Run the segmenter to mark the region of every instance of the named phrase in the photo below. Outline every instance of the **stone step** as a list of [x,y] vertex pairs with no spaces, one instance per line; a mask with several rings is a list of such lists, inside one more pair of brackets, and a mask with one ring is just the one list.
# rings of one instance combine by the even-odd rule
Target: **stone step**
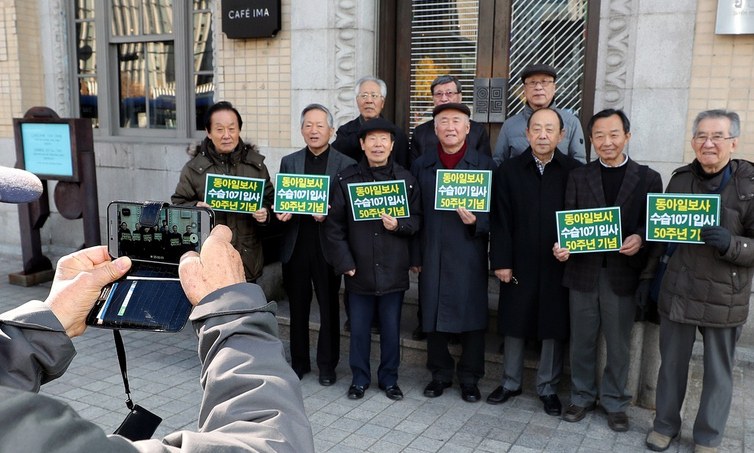
[[[425,366],[427,345],[425,340],[419,341],[412,339],[412,334],[418,323],[415,304],[404,304],[402,308],[400,341],[401,349],[401,364]],[[501,352],[502,338],[495,333],[496,325],[489,326],[485,341],[485,377],[496,380],[502,378],[502,356]],[[286,343],[290,337],[290,326],[289,307],[287,299],[278,301],[278,320],[280,328],[280,337]],[[309,326],[310,330],[310,348],[314,354],[316,343],[320,328],[319,317],[319,310],[316,300],[313,300],[311,309]],[[345,320],[345,313],[341,303],[340,319],[341,323],[341,362],[348,360],[350,332],[343,331],[342,327]],[[534,344],[527,346],[525,361],[525,367],[529,369],[536,369],[538,353]],[[371,351],[372,361],[379,361],[379,334],[373,334]],[[460,356],[461,349],[459,345],[451,345],[449,349],[451,353],[457,360]],[[311,363],[315,365],[314,356]]]
[[[417,341],[412,339],[412,333],[418,324],[417,314],[418,296],[418,275],[410,273],[410,286],[405,295],[402,309],[400,342],[401,348],[401,363],[422,366],[426,365],[426,341]],[[488,285],[489,303],[489,317],[485,345],[485,374],[488,379],[502,379],[502,355],[501,351],[502,339],[497,333],[497,310],[499,282],[491,272]],[[282,285],[282,274],[280,263],[265,265],[264,273],[258,282],[263,289],[268,299],[278,301],[278,317],[281,339],[285,342],[289,341],[289,330],[290,322],[288,301]],[[315,297],[312,302],[310,316],[310,348],[314,354],[320,326],[318,305]],[[346,318],[342,301],[340,307],[341,333],[341,361],[347,364],[350,333],[341,329]],[[536,342],[527,345],[525,357],[525,368],[536,369],[538,361],[538,351]],[[379,335],[373,334],[371,353],[373,360],[379,360]],[[450,352],[457,360],[460,355],[460,345],[450,345]]]

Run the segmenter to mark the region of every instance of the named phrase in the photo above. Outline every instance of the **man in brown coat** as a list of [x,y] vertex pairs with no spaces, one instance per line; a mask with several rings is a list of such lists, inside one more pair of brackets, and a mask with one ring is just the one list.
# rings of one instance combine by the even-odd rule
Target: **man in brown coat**
[[263,164],[264,158],[254,145],[245,143],[240,137],[243,122],[239,113],[230,102],[221,101],[210,107],[207,112],[205,122],[207,136],[195,150],[192,159],[183,167],[175,192],[171,198],[172,203],[178,205],[210,207],[204,200],[207,173],[265,179],[263,207],[250,215],[230,212],[215,212],[215,223],[227,225],[233,232],[232,244],[241,255],[247,281],[253,282],[261,276],[264,262],[262,254],[262,245],[259,234],[259,227],[268,224],[271,218],[270,211],[273,201],[274,191],[267,167]]

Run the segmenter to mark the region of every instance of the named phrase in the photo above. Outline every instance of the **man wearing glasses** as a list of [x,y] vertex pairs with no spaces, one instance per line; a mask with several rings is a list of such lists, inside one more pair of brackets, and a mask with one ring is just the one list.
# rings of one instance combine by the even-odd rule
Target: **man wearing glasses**
[[[669,258],[659,293],[660,334],[659,343],[661,359],[656,391],[656,415],[652,430],[647,437],[646,444],[651,450],[662,451],[668,448],[672,440],[680,434],[682,422],[682,408],[687,387],[689,364],[698,329],[703,340],[704,370],[701,397],[693,428],[693,437],[696,452],[715,452],[722,441],[732,398],[734,355],[736,344],[748,315],[754,259],[754,166],[747,161],[730,158],[737,147],[741,121],[737,113],[725,110],[708,110],[698,114],[693,123],[691,144],[695,154],[694,162],[675,170],[667,188],[666,193],[720,194],[720,225],[701,228],[701,244],[680,243]],[[657,264],[656,258],[650,264]]]
[[[410,148],[410,159],[411,163],[427,151],[438,152],[439,141],[435,131],[434,118],[417,126],[413,132]],[[462,85],[458,78],[448,75],[440,75],[430,85],[434,107],[445,104],[462,102]],[[482,124],[471,120],[469,133],[466,139],[468,147],[491,157],[491,151],[489,135]]]
[[[355,86],[355,97],[359,113],[358,117],[344,124],[337,129],[335,140],[332,144],[333,148],[358,162],[364,155],[359,141],[358,132],[361,126],[365,122],[381,116],[387,94],[387,87],[384,81],[372,76],[366,76],[358,80]],[[401,128],[395,127],[395,141],[392,153],[392,161],[397,163],[406,169],[410,168],[409,157],[409,143],[408,138]]]
[[529,146],[526,134],[527,122],[534,111],[547,107],[557,111],[563,119],[566,133],[558,147],[564,153],[583,163],[586,163],[586,156],[583,132],[581,125],[577,117],[567,111],[557,108],[554,101],[556,89],[557,72],[554,68],[546,64],[533,64],[525,68],[521,74],[526,104],[523,111],[507,119],[501,129],[494,150],[493,157],[498,165],[505,160],[516,156],[524,152]]

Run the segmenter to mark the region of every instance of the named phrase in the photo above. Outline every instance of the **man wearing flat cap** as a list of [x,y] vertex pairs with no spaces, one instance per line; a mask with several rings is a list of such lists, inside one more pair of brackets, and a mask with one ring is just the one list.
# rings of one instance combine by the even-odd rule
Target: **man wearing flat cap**
[[[440,75],[432,81],[430,88],[434,107],[445,104],[462,103],[462,84],[458,78],[450,75]],[[438,144],[438,139],[435,130],[434,118],[415,127],[411,139],[409,155],[410,162],[413,163],[418,157],[427,152],[434,152]],[[491,155],[490,141],[489,136],[484,126],[480,123],[470,120],[470,130],[466,140],[471,147],[484,154]]]
[[[348,399],[362,399],[371,382],[370,355],[371,338],[370,329],[375,310],[380,319],[380,363],[377,375],[379,388],[392,400],[401,400],[403,394],[397,383],[400,358],[399,338],[401,309],[404,293],[409,287],[410,248],[411,238],[421,227],[422,212],[419,190],[413,175],[390,158],[395,141],[395,125],[379,117],[363,123],[359,130],[359,139],[365,158],[341,171],[332,185],[329,214],[323,225],[325,237],[325,257],[338,274],[343,274],[346,288],[349,293],[351,328],[349,361],[352,372],[352,383],[348,392]],[[409,217],[396,218],[383,211],[379,219],[355,221],[349,187],[360,182],[405,181]]]
[[[494,160],[470,146],[467,139],[470,129],[470,111],[464,104],[446,103],[435,106],[433,113],[435,134],[438,142],[434,150],[427,150],[412,164],[412,172],[419,184],[424,216],[424,226],[412,250],[412,262],[419,265],[411,269],[419,273],[419,297],[422,310],[422,327],[427,336],[427,366],[432,374],[432,380],[424,390],[424,395],[431,398],[440,396],[446,388],[450,387],[456,374],[460,387],[462,400],[475,403],[481,398],[477,383],[484,374],[484,337],[487,326],[488,296],[487,292],[489,212],[473,212],[464,207],[451,211],[434,209],[437,171],[445,169],[466,170],[495,170]],[[447,349],[451,335],[459,335],[462,351],[457,365]]]
[[581,162],[586,164],[586,155],[583,131],[578,118],[568,111],[557,108],[555,100],[557,72],[552,66],[545,64],[532,64],[522,70],[521,77],[526,102],[523,111],[507,119],[501,129],[493,153],[493,158],[498,165],[507,159],[520,155],[530,146],[526,134],[527,123],[533,112],[543,108],[550,108],[556,111],[563,119],[565,130],[561,141],[558,147],[563,153]]

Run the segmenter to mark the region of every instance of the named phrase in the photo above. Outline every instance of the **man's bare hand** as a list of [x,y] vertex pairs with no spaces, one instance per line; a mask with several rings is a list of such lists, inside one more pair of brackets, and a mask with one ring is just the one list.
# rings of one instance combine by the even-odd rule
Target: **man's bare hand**
[[64,257],[59,260],[50,292],[45,302],[58,319],[64,328],[67,335],[72,338],[82,334],[86,328],[85,320],[104,286],[117,280],[127,273],[131,266],[131,260],[127,257],[121,257],[111,262],[106,246],[98,246],[78,251]]
[[226,225],[216,225],[202,247],[201,254],[192,251],[184,254],[181,258],[179,266],[180,281],[188,299],[193,305],[197,305],[204,297],[216,290],[235,284],[245,282],[243,265],[239,254],[231,244],[232,232]]

